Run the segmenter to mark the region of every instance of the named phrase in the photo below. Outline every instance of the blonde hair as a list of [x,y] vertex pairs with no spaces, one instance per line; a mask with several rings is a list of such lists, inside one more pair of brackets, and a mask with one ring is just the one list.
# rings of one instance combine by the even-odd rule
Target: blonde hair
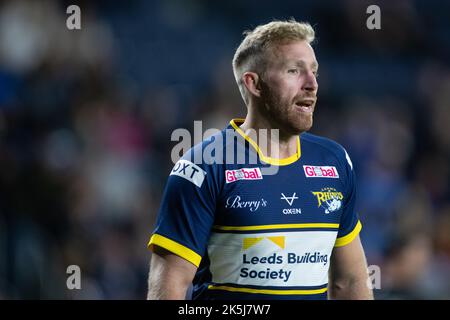
[[259,73],[260,75],[264,72],[266,63],[266,53],[276,45],[292,41],[306,41],[310,44],[315,40],[315,31],[309,23],[299,22],[292,19],[287,21],[275,21],[262,25],[257,26],[254,30],[248,30],[243,33],[245,37],[235,52],[232,63],[234,75],[241,94],[245,102],[248,103],[247,99],[246,90],[242,80],[242,75],[248,71],[253,71]]

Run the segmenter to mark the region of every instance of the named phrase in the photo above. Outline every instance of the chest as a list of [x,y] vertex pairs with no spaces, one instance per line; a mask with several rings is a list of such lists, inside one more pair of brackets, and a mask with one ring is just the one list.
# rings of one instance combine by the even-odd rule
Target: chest
[[228,176],[222,187],[222,191],[217,203],[215,224],[225,226],[269,225],[277,224],[328,223],[339,223],[341,215],[344,209],[347,196],[345,182],[335,166],[306,166],[299,164],[295,166],[278,167],[276,172],[257,167],[229,169],[223,173]]

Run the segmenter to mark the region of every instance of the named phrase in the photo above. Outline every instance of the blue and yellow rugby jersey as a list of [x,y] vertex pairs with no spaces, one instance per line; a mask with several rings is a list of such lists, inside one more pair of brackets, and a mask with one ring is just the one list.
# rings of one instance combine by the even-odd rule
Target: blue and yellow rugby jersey
[[[261,154],[257,144],[238,127],[244,120],[232,120],[227,128],[191,149],[175,165],[168,179],[154,232],[148,244],[150,249],[157,245],[189,261],[198,267],[193,283],[193,299],[326,299],[330,256],[334,247],[344,246],[352,241],[362,228],[354,209],[355,199],[355,177],[350,159],[343,147],[333,141],[304,132],[299,136],[296,154],[286,159],[271,159]],[[226,133],[231,131],[242,137],[238,143],[242,144],[245,156],[255,155],[256,161],[238,164],[234,161],[225,163],[208,161],[202,158],[203,152],[216,141],[226,141],[222,146],[224,160],[231,142],[225,139]],[[278,170],[276,174],[265,174],[265,168],[275,165]]]

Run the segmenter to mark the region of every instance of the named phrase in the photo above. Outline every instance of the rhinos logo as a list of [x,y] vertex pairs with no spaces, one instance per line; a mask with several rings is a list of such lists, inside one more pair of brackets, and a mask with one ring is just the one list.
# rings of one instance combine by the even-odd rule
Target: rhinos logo
[[342,193],[333,188],[323,188],[321,191],[317,192],[312,192],[312,193],[317,199],[319,208],[321,207],[325,210],[325,214],[328,214],[336,211],[340,209],[342,205],[343,195]]

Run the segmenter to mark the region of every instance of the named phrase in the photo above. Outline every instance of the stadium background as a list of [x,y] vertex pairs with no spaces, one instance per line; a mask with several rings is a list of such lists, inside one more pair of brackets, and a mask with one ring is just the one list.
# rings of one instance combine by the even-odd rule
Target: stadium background
[[[146,248],[166,178],[172,166],[170,135],[175,128],[193,129],[193,120],[204,120],[203,128],[223,128],[231,118],[246,114],[232,75],[231,59],[243,31],[274,19],[294,18],[314,24],[318,37],[316,52],[320,64],[319,97],[312,132],[335,139],[348,149],[357,172],[359,191],[358,206],[363,223],[362,238],[370,265],[381,266],[381,290],[374,291],[377,299],[450,298],[450,2],[434,0],[422,1],[293,1],[220,1],[192,0],[138,1],[78,1],[82,14],[82,31],[69,31],[66,27],[66,8],[73,2],[48,1],[0,1],[0,298],[7,299],[145,299],[150,254]],[[82,290],[69,291],[66,287],[66,266],[79,265],[82,271]],[[377,3],[381,8],[382,29],[371,31],[366,28],[366,7]]]

